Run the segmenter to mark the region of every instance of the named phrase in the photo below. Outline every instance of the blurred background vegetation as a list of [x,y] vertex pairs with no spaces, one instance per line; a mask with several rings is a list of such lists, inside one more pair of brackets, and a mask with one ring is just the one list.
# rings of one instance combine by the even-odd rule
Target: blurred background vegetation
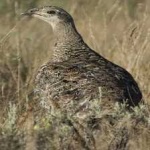
[[54,5],[59,6],[67,10],[73,16],[77,28],[88,45],[105,57],[125,68],[132,74],[137,81],[143,93],[145,102],[150,104],[150,50],[150,1],[146,0],[69,0],[0,0],[0,119],[0,128],[3,128],[6,123],[14,124],[15,122],[8,117],[9,112],[17,112],[17,116],[13,118],[22,118],[22,111],[26,111],[29,106],[28,92],[29,94],[33,88],[33,79],[38,67],[49,60],[51,56],[51,50],[53,43],[53,35],[50,25],[36,19],[22,18],[21,19],[20,14],[28,9],[48,5]]
[[0,45],[0,86],[1,88],[0,99],[2,115],[5,112],[9,102],[19,103],[24,103],[24,99],[30,88],[33,76],[39,66],[50,59],[53,42],[53,37],[51,27],[47,24],[36,19],[21,18],[20,14],[30,8],[43,6],[46,5],[54,5],[62,7],[71,13],[75,20],[76,26],[86,42],[95,50],[114,62],[119,64],[132,73],[138,82],[144,94],[144,98],[148,101],[149,97],[150,87],[148,83],[150,80],[150,64],[149,59],[150,55],[149,48],[149,27],[150,23],[149,18],[149,7],[150,2],[145,0],[96,0],[92,1],[88,0],[79,0],[75,1],[71,0],[32,0],[28,1],[20,0],[0,0],[0,36],[1,40]]

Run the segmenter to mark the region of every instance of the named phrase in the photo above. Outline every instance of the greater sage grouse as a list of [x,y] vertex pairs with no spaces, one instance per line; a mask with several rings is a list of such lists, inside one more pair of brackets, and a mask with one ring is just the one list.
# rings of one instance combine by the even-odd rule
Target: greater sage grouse
[[66,108],[73,104],[79,104],[81,107],[90,102],[97,99],[97,100],[101,99],[104,103],[115,102],[126,102],[130,106],[136,106],[142,100],[142,95],[138,86],[131,74],[121,67],[109,61],[91,49],[84,41],[79,33],[77,31],[73,19],[70,14],[61,8],[53,6],[46,6],[44,7],[31,9],[24,13],[24,15],[31,16],[38,18],[44,21],[49,23],[52,27],[56,38],[56,43],[52,50],[53,51],[53,55],[51,60],[40,68],[35,78],[36,90],[39,94],[41,98],[41,101],[45,101],[46,106],[51,105],[62,108]]

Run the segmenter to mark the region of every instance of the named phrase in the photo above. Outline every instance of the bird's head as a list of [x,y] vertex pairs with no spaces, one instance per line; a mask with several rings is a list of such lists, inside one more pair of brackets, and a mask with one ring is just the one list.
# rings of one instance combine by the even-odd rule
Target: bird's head
[[71,15],[61,8],[54,6],[47,6],[39,8],[34,8],[29,10],[22,14],[23,15],[32,16],[40,19],[44,21],[49,23],[54,29],[57,25],[58,27],[58,24],[74,24]]

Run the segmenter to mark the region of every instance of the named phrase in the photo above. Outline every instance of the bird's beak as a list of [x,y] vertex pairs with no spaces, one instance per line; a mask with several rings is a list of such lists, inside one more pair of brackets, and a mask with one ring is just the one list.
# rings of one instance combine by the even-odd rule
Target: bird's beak
[[20,16],[32,16],[32,14],[27,13],[26,11],[25,13],[21,13]]
[[40,10],[36,8],[34,8],[32,9],[25,11],[27,12],[21,13],[21,16],[31,16],[35,14],[38,14],[36,13]]

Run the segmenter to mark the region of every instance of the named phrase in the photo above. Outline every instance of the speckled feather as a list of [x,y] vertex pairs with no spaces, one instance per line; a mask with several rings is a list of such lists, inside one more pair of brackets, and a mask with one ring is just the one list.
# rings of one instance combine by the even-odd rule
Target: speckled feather
[[66,98],[70,101],[75,100],[73,101],[78,101],[86,99],[99,99],[100,92],[98,88],[101,88],[101,92],[102,99],[108,99],[111,101],[118,101],[122,102],[128,100],[129,105],[133,106],[138,104],[141,99],[141,94],[137,84],[132,77],[127,71],[120,67],[112,63],[96,53],[91,50],[92,49],[87,48],[82,50],[80,49],[79,53],[71,53],[70,59],[66,61],[60,62],[49,62],[41,67],[37,74],[35,82],[37,86],[38,91],[45,91],[49,96],[49,100],[56,100],[63,104]]

